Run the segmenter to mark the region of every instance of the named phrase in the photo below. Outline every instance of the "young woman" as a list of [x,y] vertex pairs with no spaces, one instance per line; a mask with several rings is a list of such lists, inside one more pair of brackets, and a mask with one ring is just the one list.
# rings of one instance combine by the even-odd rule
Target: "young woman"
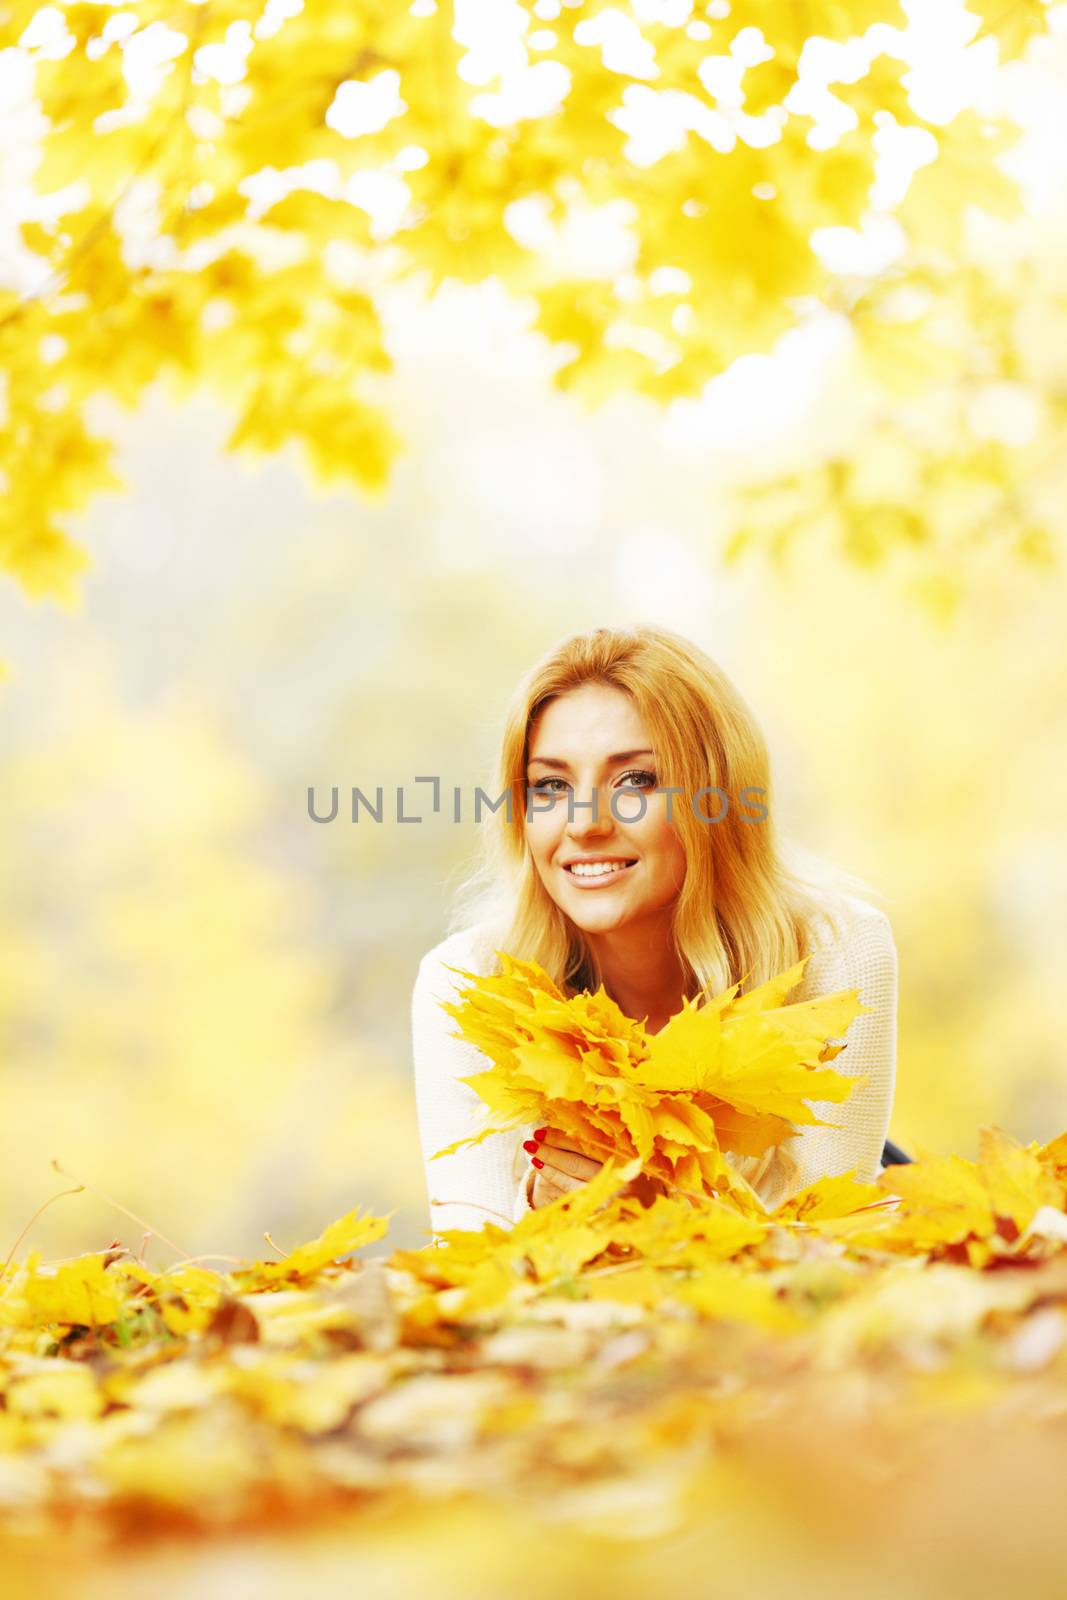
[[565,640],[523,678],[507,712],[491,798],[511,793],[511,820],[503,806],[482,823],[483,858],[458,900],[451,933],[420,962],[412,1000],[415,1088],[433,1231],[511,1223],[592,1177],[602,1164],[550,1129],[514,1129],[437,1161],[432,1155],[481,1126],[481,1101],[461,1079],[486,1068],[483,1054],[458,1036],[438,1001],[455,998],[463,983],[446,966],[483,974],[499,970],[493,950],[537,961],[568,995],[603,986],[625,1013],[655,1033],[708,983],[715,994],[742,980],[742,993],[811,955],[792,1001],[854,987],[868,1010],[854,1020],[834,1069],[867,1079],[842,1105],[815,1102],[815,1115],[838,1126],[807,1127],[762,1157],[729,1157],[770,1206],[824,1175],[853,1171],[864,1181],[877,1175],[888,1128],[895,1078],[898,963],[889,921],[866,897],[866,886],[782,839],[773,819],[766,745],[751,712],[724,672],[693,643],[664,629],[600,629]]

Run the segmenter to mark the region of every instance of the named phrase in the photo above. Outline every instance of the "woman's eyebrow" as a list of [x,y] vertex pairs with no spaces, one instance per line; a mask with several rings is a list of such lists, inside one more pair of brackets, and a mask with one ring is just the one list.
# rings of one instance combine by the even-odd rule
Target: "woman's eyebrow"
[[[606,757],[604,763],[606,765],[613,764],[643,756],[653,756],[653,751],[646,748],[617,752]],[[539,756],[530,757],[527,765],[532,765],[536,762],[553,768],[570,771],[569,763],[558,758]]]

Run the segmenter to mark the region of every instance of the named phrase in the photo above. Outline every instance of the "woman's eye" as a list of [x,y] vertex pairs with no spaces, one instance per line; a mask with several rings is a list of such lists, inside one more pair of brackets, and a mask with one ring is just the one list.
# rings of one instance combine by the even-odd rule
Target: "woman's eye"
[[[622,787],[639,788],[654,788],[656,784],[656,774],[642,770],[636,770],[624,775],[628,780],[645,779],[646,783],[629,782]],[[559,794],[562,789],[553,789],[549,785],[560,785],[566,787],[566,780],[556,777],[549,777],[529,786],[534,792],[539,793]]]

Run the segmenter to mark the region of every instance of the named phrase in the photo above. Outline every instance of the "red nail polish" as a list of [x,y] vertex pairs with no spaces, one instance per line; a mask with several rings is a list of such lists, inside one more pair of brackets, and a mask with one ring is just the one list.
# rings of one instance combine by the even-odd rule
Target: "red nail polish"
[[537,1143],[532,1140],[527,1140],[523,1142],[523,1150],[535,1155],[539,1147]]
[[534,1130],[533,1138],[541,1142],[547,1136],[547,1126]]
[[544,1161],[535,1156],[531,1158],[533,1167],[540,1169],[544,1167]]

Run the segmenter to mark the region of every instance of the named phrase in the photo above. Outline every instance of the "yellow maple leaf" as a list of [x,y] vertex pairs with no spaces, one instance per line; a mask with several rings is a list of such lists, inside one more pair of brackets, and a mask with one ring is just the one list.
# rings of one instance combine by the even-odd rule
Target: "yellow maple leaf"
[[966,1259],[973,1266],[984,1267],[996,1256],[1008,1254],[1043,1205],[1063,1211],[1065,1187],[1042,1163],[1034,1148],[1021,1147],[996,1128],[981,1129],[978,1161],[972,1162],[956,1155],[932,1156],[889,1168],[878,1177],[878,1188],[901,1199],[891,1214],[872,1219],[870,1226],[844,1230],[852,1246],[867,1244],[877,1248]]
[[793,1332],[803,1326],[803,1320],[796,1311],[782,1299],[772,1282],[725,1263],[705,1268],[694,1278],[675,1287],[672,1292],[679,1299],[695,1308],[702,1316],[710,1319],[741,1322],[775,1333]]
[[789,1220],[809,1222],[818,1222],[852,1215],[868,1207],[886,1204],[886,1194],[878,1184],[859,1181],[853,1175],[854,1169],[846,1173],[824,1177],[794,1194],[776,1208],[772,1215],[776,1222]]
[[368,1212],[361,1217],[357,1208],[330,1224],[317,1238],[296,1248],[280,1260],[259,1262],[232,1275],[246,1287],[253,1289],[311,1277],[327,1266],[347,1256],[356,1250],[383,1237],[394,1211],[381,1218]]
[[981,16],[983,25],[979,37],[991,34],[997,37],[1001,60],[1020,56],[1032,37],[1046,32],[1048,27],[1048,9],[1043,0],[1013,0],[1009,6],[1001,0],[967,0],[967,10]]
[[91,1326],[113,1323],[122,1314],[122,1300],[119,1285],[106,1269],[107,1255],[101,1253],[82,1257],[60,1265],[53,1271],[37,1269],[28,1276],[23,1291],[26,1304],[32,1315],[41,1322]]

